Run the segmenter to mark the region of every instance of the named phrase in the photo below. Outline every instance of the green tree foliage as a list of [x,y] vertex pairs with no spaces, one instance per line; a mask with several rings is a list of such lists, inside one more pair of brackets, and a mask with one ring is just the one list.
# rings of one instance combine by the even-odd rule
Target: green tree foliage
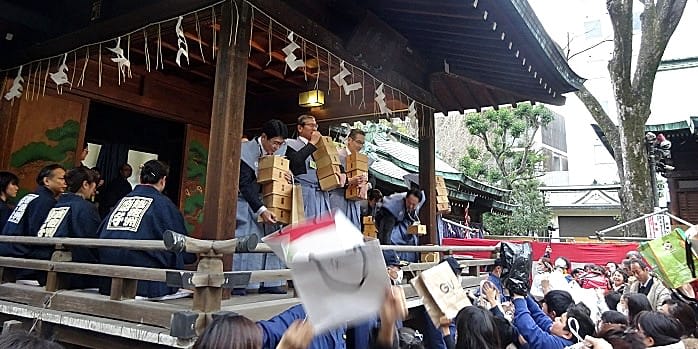
[[469,134],[479,138],[484,142],[485,153],[476,148],[468,149],[468,154],[460,161],[463,172],[479,179],[483,179],[502,186],[508,189],[513,189],[515,182],[535,178],[540,175],[539,168],[544,158],[540,152],[533,148],[535,137],[541,127],[550,123],[553,118],[552,113],[543,106],[533,106],[529,104],[520,104],[515,108],[501,108],[497,110],[490,110],[479,113],[470,113],[465,116],[465,121]]
[[531,180],[520,181],[515,184],[510,199],[514,204],[518,205],[513,211],[511,216],[507,216],[491,214],[485,214],[483,218],[485,226],[490,233],[498,235],[524,235],[529,236],[535,234],[544,237],[547,233],[547,228],[552,217],[552,213],[546,205],[544,196],[538,189],[541,183],[537,180]]
[[541,127],[549,124],[553,119],[552,113],[543,106],[533,106],[529,104],[520,104],[515,108],[504,108],[477,113],[470,113],[465,116],[465,123],[469,133],[483,141],[485,150],[472,146],[468,147],[467,153],[460,161],[461,170],[467,175],[511,190],[510,201],[517,205],[511,216],[484,214],[484,224],[491,233],[505,235],[529,235],[535,233],[542,234],[546,232],[552,213],[545,205],[545,198],[538,188],[541,184],[536,178],[541,176],[542,162],[546,159],[539,150],[533,148],[535,138]]
[[52,129],[47,130],[45,134],[47,138],[53,145],[46,142],[32,142],[24,146],[12,154],[10,160],[10,166],[17,168],[34,161],[43,161],[61,163],[67,167],[72,167],[72,159],[68,156],[70,152],[75,152],[77,145],[77,140],[79,132],[79,123],[74,120],[68,120],[62,126]]

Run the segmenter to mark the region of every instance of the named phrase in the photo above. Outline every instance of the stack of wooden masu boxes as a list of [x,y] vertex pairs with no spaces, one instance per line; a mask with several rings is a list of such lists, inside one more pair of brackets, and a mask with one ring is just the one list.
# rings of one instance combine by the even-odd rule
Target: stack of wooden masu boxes
[[441,176],[436,176],[435,181],[436,198],[437,208],[437,212],[442,214],[449,213],[451,210],[448,197],[448,192],[444,178]]
[[[353,153],[346,158],[346,168],[347,180],[354,177],[363,176],[367,179],[368,177],[368,158],[366,155],[358,153]],[[348,187],[345,193],[345,198],[348,200],[353,200],[355,201],[367,199],[367,185],[365,182],[362,186],[353,185]]]
[[264,156],[259,159],[258,168],[257,182],[262,184],[262,191],[264,206],[271,212],[275,214],[277,222],[284,224],[290,224],[292,204],[292,186],[286,179],[285,175],[289,170],[289,161],[281,156]]
[[316,171],[320,187],[324,191],[329,191],[343,186],[340,180],[341,167],[340,169],[340,161],[337,149],[330,137],[324,136],[323,135],[316,145],[316,150],[312,155],[316,165]]
[[377,238],[377,229],[375,225],[375,223],[372,216],[365,216],[362,218],[363,224],[363,235],[367,237],[373,238]]

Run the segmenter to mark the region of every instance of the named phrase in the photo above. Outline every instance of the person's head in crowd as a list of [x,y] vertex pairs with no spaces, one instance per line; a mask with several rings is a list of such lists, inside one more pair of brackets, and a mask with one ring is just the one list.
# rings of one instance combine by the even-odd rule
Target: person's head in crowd
[[568,320],[575,319],[578,325],[577,332],[581,338],[585,338],[588,335],[594,335],[596,327],[589,315],[590,311],[588,307],[581,303],[570,305],[562,315],[555,318],[550,329],[551,334],[576,342],[578,341],[572,332],[569,326],[571,322]]
[[678,320],[682,325],[684,330],[683,335],[685,337],[692,337],[698,338],[698,326],[696,320],[696,314],[692,308],[692,307],[685,303],[674,299],[666,299],[660,308],[660,312],[664,313]]
[[645,349],[646,347],[641,337],[635,331],[628,331],[629,327],[625,325],[615,324],[611,324],[605,326],[595,334],[595,337],[603,339],[609,343],[613,349]]
[[406,192],[405,199],[405,206],[407,211],[412,212],[416,211],[417,207],[421,201],[422,199],[422,194],[419,190],[411,189]]
[[491,312],[482,308],[474,306],[467,306],[458,312],[455,322],[457,334],[456,349],[498,349],[504,347],[501,345],[499,329]]
[[621,261],[621,268],[627,275],[631,275],[630,268],[631,260],[627,258]]
[[19,188],[18,184],[20,179],[14,174],[10,172],[4,171],[0,171],[0,201],[6,201],[11,198],[16,198]]
[[169,167],[161,161],[155,160],[150,160],[142,165],[140,176],[140,180],[141,184],[148,185],[152,186],[161,192],[164,190],[166,183],[166,179],[168,175],[169,171]]
[[570,276],[571,275],[573,279],[578,280],[584,273],[584,269],[580,268],[576,268],[571,272]]
[[640,260],[642,259],[641,255],[638,251],[634,250],[632,250],[626,253],[626,258],[632,261],[635,260]]
[[595,265],[591,263],[589,263],[584,265],[583,270],[585,272],[590,272],[594,270],[595,270]]
[[450,256],[449,256],[442,259],[441,263],[447,263],[453,272],[456,276],[456,277],[460,277],[462,273],[463,268],[460,264],[454,257]]
[[407,263],[400,260],[397,254],[394,250],[384,250],[383,253],[384,260],[386,264],[387,271],[392,283],[395,284],[401,284],[403,279],[403,272],[402,267]]
[[623,295],[621,302],[622,304],[624,299],[625,306],[627,310],[627,314],[629,323],[633,323],[638,314],[643,311],[649,311],[653,310],[650,302],[647,296],[641,293],[632,293]]
[[493,264],[487,267],[488,271],[497,277],[501,277],[503,270],[502,264],[501,260],[497,259],[496,259]]
[[284,144],[288,135],[288,128],[284,123],[276,119],[271,119],[264,123],[262,127],[260,137],[259,136],[260,143],[265,153],[264,155],[272,154],[279,150]]
[[555,259],[555,261],[554,265],[556,269],[561,269],[564,273],[568,273],[571,266],[570,261],[565,257],[559,257]]
[[70,170],[65,174],[65,179],[67,186],[67,190],[72,193],[74,193],[86,199],[89,199],[94,196],[99,178],[95,172],[85,167],[77,167]]
[[614,310],[618,309],[618,305],[621,299],[621,293],[615,291],[611,291],[604,296],[605,301],[609,309]]
[[314,132],[318,130],[318,125],[314,116],[305,114],[298,117],[297,122],[297,130],[299,136],[309,140]]
[[382,192],[378,189],[373,188],[375,189],[370,189],[367,196],[368,202],[368,206],[372,208],[376,207],[378,203],[382,201],[383,200],[383,196]]
[[605,328],[610,325],[621,325],[628,326],[628,317],[624,314],[620,312],[614,310],[610,310],[602,313],[598,321],[597,328],[597,332],[601,332]]
[[43,186],[50,190],[56,196],[64,192],[66,188],[65,177],[65,171],[64,167],[58,164],[52,164],[44,167],[40,170],[37,176],[36,182],[39,186]]
[[616,264],[614,262],[608,261],[604,267],[604,268],[606,271],[607,275],[611,275],[618,269]]
[[132,166],[127,163],[125,163],[121,165],[119,173],[122,178],[127,179],[132,176]]
[[643,340],[644,344],[648,347],[654,347],[665,346],[677,343],[681,340],[682,333],[684,332],[683,327],[677,319],[663,313],[656,311],[644,311],[637,315],[634,324],[638,334]]
[[631,260],[630,268],[632,275],[634,275],[639,282],[643,284],[649,280],[650,276],[650,269],[648,265],[644,261],[640,259]]
[[223,316],[217,317],[206,327],[204,331],[198,338],[193,347],[195,349],[217,349],[221,348],[240,349],[262,349],[263,336],[261,330],[255,322],[243,316],[237,315]]
[[17,349],[64,349],[61,345],[52,341],[45,339],[39,337],[20,330],[12,330],[0,335],[0,348]]
[[553,290],[544,295],[542,303],[542,310],[552,319],[559,317],[565,312],[570,305],[574,304],[574,300],[569,292],[562,290]]
[[538,262],[536,262],[534,266],[534,271],[539,274],[542,273],[550,272],[554,269],[553,268],[550,258],[545,257],[541,257]]
[[365,141],[365,132],[360,129],[352,129],[349,134],[347,138],[347,147],[351,153],[358,153],[363,149]]
[[617,287],[619,287],[628,282],[628,274],[623,271],[624,270],[618,269],[611,275],[611,278],[612,286]]

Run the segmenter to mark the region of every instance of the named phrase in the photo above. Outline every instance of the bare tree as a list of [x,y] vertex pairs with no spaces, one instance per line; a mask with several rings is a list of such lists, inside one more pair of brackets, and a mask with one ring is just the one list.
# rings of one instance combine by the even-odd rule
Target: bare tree
[[[615,97],[618,117],[618,126],[613,122],[596,98],[585,87],[575,93],[582,101],[605,134],[613,150],[621,182],[620,197],[622,205],[621,219],[626,221],[652,211],[652,192],[648,160],[644,145],[644,128],[649,116],[655,76],[665,49],[683,14],[687,0],[642,0],[643,10],[640,16],[641,22],[641,38],[635,70],[632,73],[633,41],[633,0],[607,0],[607,7],[614,32],[613,40],[614,44],[613,55],[608,66]],[[630,226],[626,233],[632,236],[641,236],[645,234],[642,223]]]

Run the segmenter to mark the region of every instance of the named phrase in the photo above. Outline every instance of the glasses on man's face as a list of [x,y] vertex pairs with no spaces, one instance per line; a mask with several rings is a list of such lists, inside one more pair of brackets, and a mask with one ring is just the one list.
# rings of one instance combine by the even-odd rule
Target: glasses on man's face
[[318,126],[317,123],[303,123],[302,126],[305,127],[309,127],[313,129],[317,129]]
[[352,141],[358,144],[363,146],[365,142],[364,140],[356,140],[352,139]]

